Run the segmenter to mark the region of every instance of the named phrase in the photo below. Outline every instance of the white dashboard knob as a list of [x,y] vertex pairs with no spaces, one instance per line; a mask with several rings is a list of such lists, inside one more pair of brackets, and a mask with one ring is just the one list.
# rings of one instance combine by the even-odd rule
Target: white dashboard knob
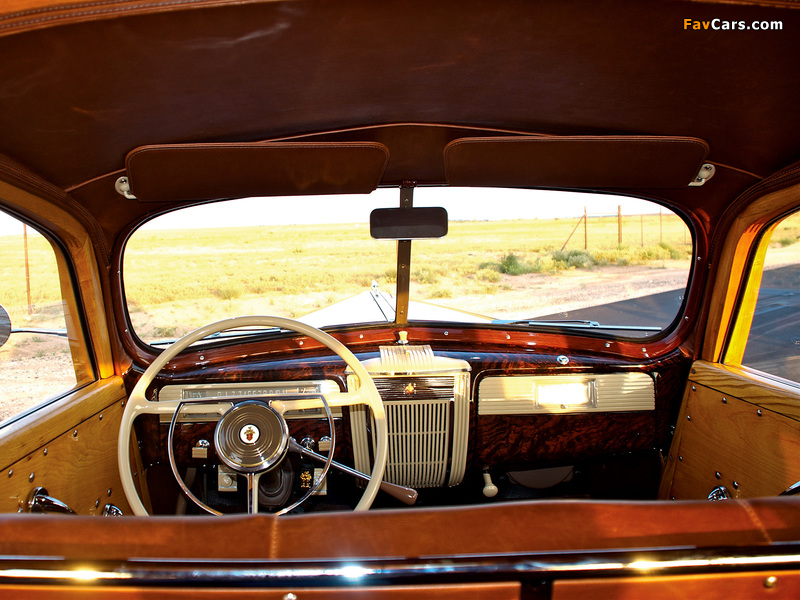
[[483,476],[484,481],[483,494],[485,497],[490,498],[495,497],[498,493],[499,490],[497,486],[493,484],[491,477],[488,471],[484,471]]

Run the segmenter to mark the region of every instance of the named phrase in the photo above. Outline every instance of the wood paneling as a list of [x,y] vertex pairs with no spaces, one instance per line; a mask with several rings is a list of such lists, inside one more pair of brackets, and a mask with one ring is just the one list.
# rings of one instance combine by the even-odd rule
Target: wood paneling
[[[679,499],[703,499],[718,485],[726,486],[733,498],[751,498],[761,496],[775,496],[800,479],[800,422],[776,412],[699,383],[699,379],[692,378],[688,385],[660,492],[661,497]],[[729,386],[738,387],[737,381],[732,379]],[[725,373],[720,372],[718,377],[723,378]]]
[[653,447],[656,420],[654,411],[637,413],[619,413],[563,415],[479,416],[477,422],[475,454],[480,464],[487,466],[506,466],[538,464],[564,460],[584,460],[605,454]]
[[38,598],[53,600],[104,599],[110,597],[132,600],[194,600],[198,598],[218,598],[228,600],[282,600],[293,597],[309,600],[360,600],[402,600],[409,599],[432,600],[518,600],[521,596],[521,584],[513,582],[437,585],[404,585],[380,587],[314,588],[238,589],[207,588],[200,590],[196,588],[138,587],[54,586],[0,585],[0,595],[7,600]]
[[703,361],[697,361],[692,365],[691,380],[716,390],[724,394],[744,399],[751,403],[800,421],[800,387],[784,382],[747,368],[715,364]]
[[11,464],[27,454],[41,447],[81,422],[100,412],[115,402],[120,402],[126,398],[122,378],[113,377],[106,380],[99,381],[79,389],[48,405],[42,407],[25,417],[12,422],[0,428],[0,467],[7,469]]
[[[31,490],[36,487],[45,487],[50,495],[66,503],[79,514],[97,514],[106,503],[113,503],[126,513],[130,512],[119,478],[116,447],[123,407],[122,381],[118,378],[114,382],[95,390],[76,405],[49,415],[35,428],[31,428],[27,439],[21,434],[13,436],[1,445],[3,456],[17,459],[5,467],[0,477],[0,512],[16,512],[26,501]],[[90,407],[97,411],[86,417],[81,413]],[[101,397],[106,402],[97,402]]]
[[595,600],[623,600],[636,599],[661,600],[687,598],[695,598],[727,600],[731,598],[748,598],[754,600],[762,598],[796,598],[800,596],[800,571],[785,571],[741,573],[719,573],[713,574],[625,578],[593,579],[554,582],[552,600],[590,599]]
[[[744,298],[748,315],[742,316],[738,334],[746,339],[746,332],[749,328],[761,274],[760,265],[748,271],[747,266],[753,246],[766,224],[797,204],[798,186],[795,185],[763,196],[754,202],[734,220],[726,236],[717,264],[710,300],[701,358],[711,361],[720,361],[728,333],[734,325],[733,320],[736,313],[741,288],[744,284],[753,289],[749,291],[750,298]],[[735,352],[740,358],[743,347],[735,337],[731,337]],[[759,265],[763,259],[764,247],[759,257],[755,257]]]

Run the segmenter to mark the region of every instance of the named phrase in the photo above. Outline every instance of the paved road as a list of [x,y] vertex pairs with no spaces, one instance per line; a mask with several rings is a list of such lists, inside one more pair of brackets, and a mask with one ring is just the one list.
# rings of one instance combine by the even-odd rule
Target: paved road
[[[747,365],[800,383],[800,266],[793,265],[765,271],[743,362]],[[538,318],[539,320],[584,319],[596,321],[602,324],[652,326],[667,327],[680,309],[683,299],[683,290],[675,290],[647,296]],[[645,331],[614,331],[618,335],[634,337],[644,337],[653,333]]]

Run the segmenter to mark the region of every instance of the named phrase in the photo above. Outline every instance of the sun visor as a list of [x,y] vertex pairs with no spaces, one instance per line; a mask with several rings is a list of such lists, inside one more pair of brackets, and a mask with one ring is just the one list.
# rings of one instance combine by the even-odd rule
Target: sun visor
[[389,151],[384,145],[377,143],[346,142],[342,143],[285,143],[199,144],[144,146],[130,152],[126,159],[127,177],[117,181],[117,188],[124,196],[144,202],[190,201],[261,196],[334,194],[367,194],[378,187],[389,159]]
[[710,147],[702,140],[694,138],[670,137],[599,136],[561,137],[520,137],[489,137],[457,139],[448,144],[444,152],[447,182],[455,186],[492,186],[583,188],[678,188],[701,184],[713,174],[713,165],[703,165]]

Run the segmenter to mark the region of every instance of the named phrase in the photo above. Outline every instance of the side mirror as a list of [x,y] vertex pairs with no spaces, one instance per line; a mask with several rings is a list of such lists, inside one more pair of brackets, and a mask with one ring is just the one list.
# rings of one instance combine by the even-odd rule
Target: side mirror
[[370,215],[370,235],[376,239],[384,239],[405,240],[438,238],[445,236],[448,230],[448,217],[446,209],[439,207],[415,207],[411,208],[386,208],[374,209]]
[[8,313],[4,307],[0,304],[0,348],[6,343],[9,338],[11,331],[11,324],[10,317]]

